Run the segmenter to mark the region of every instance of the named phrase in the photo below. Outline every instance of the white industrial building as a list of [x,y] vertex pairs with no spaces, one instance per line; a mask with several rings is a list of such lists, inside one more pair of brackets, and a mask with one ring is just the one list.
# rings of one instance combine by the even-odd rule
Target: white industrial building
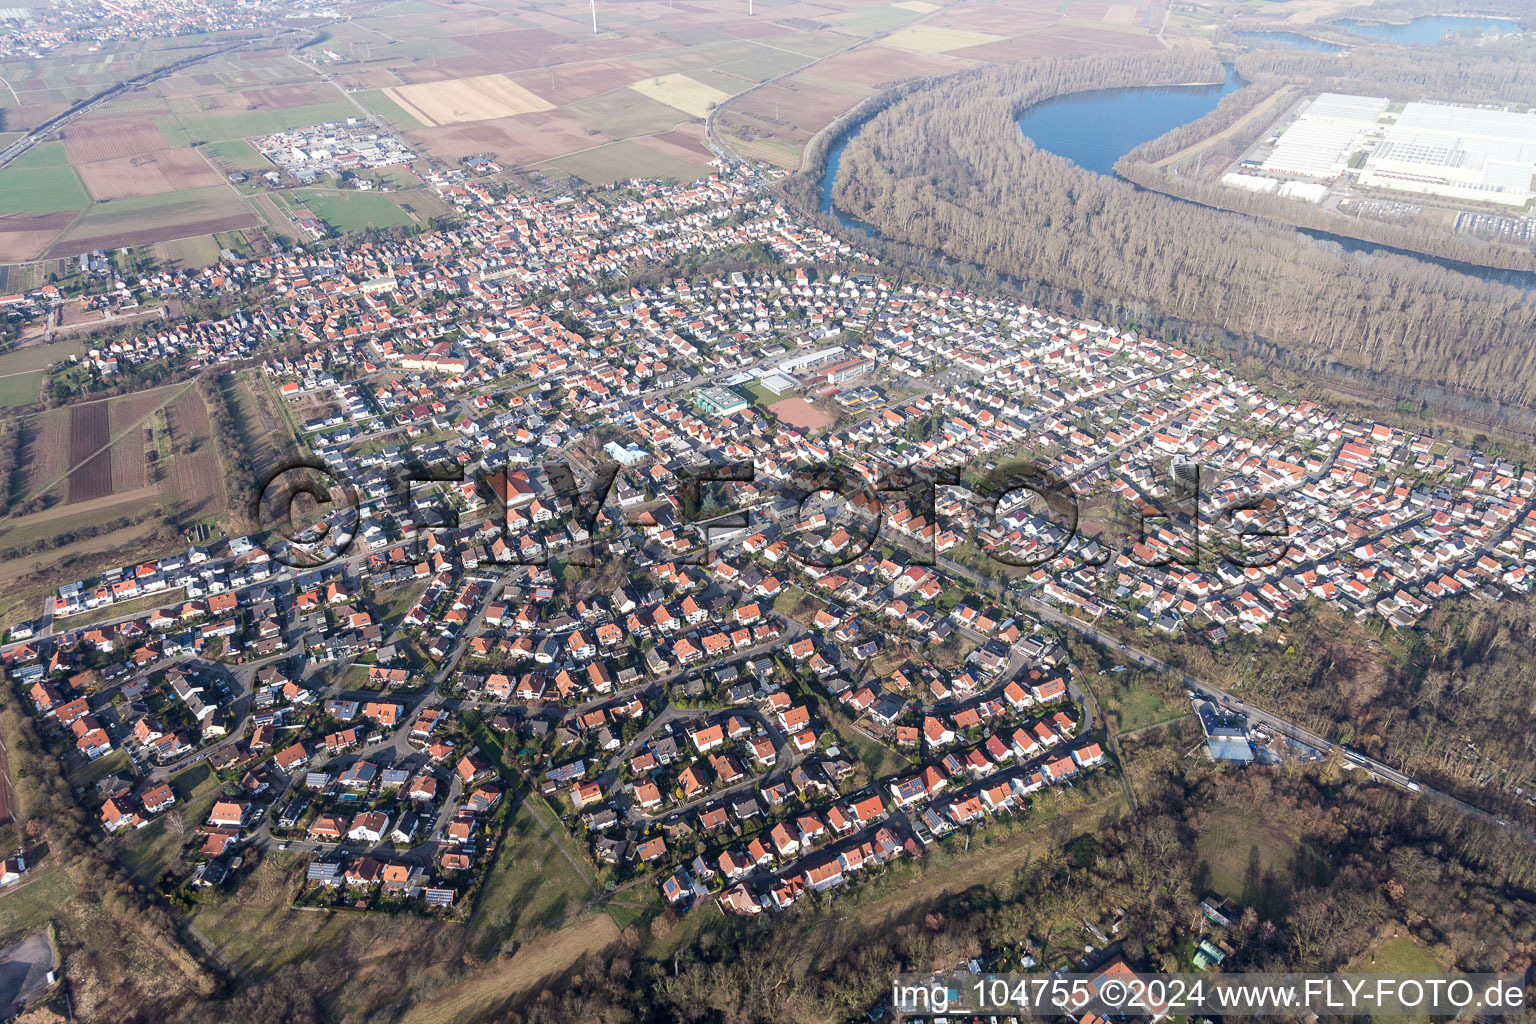
[[1262,171],[1324,179],[1335,179],[1347,169],[1352,154],[1362,148],[1366,134],[1380,127],[1379,121],[1390,103],[1387,98],[1325,93],[1313,100],[1280,136],[1272,152],[1262,165]]
[[781,373],[794,374],[832,362],[842,356],[846,350],[844,346],[837,345],[822,349],[795,355],[781,361],[776,368]]
[[1536,113],[1471,108],[1429,103],[1409,103],[1393,123],[1385,128],[1382,138],[1366,161],[1359,179],[1362,185],[1441,196],[1449,198],[1522,206],[1533,198],[1532,181],[1536,171]]
[[1274,192],[1279,184],[1278,179],[1243,174],[1229,171],[1220,178],[1221,183],[1228,186],[1254,192]]

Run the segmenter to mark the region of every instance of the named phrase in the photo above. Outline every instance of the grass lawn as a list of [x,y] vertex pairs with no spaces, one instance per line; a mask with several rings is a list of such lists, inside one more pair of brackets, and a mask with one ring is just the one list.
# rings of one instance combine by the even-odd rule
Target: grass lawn
[[295,194],[302,199],[305,206],[316,216],[338,230],[345,232],[360,232],[370,228],[383,228],[409,225],[414,222],[385,195],[363,192],[323,192],[312,190],[297,190]]
[[38,213],[84,209],[91,204],[91,199],[73,168],[66,166],[45,166],[23,167],[18,163],[0,169],[0,214],[25,213]]
[[[1443,974],[1447,969],[1434,955],[1411,937],[1405,936],[1395,924],[1386,927],[1378,938],[1358,956],[1343,968],[1343,972],[1370,975],[1388,975],[1400,977],[1423,977]],[[1369,1015],[1367,1019],[1398,1024],[1413,1024],[1431,1019],[1426,1015],[1395,1015],[1377,1014]]]
[[11,408],[32,403],[38,399],[44,372],[41,370],[18,373],[8,376],[0,377],[0,408]]
[[1128,732],[1175,718],[1188,713],[1188,706],[1171,703],[1149,686],[1138,685],[1134,673],[1128,672],[1094,676],[1091,685],[1105,715],[1114,721],[1117,732]]
[[71,776],[71,783],[76,786],[89,786],[111,774],[126,770],[129,766],[128,755],[121,749],[117,749],[83,766]]
[[507,942],[577,910],[591,895],[585,880],[561,854],[557,836],[546,835],[546,828],[525,798],[520,800],[479,898],[470,924],[469,949],[481,956],[492,956]]
[[1397,934],[1394,929],[1385,933],[1346,967],[1345,971],[1353,973],[1420,976],[1443,972],[1446,968],[1431,953],[1416,942],[1413,938]]
[[657,885],[642,885],[618,895],[614,902],[603,904],[601,909],[610,917],[621,931],[633,925],[645,926],[666,908]]
[[56,861],[46,862],[25,882],[0,895],[0,943],[8,943],[13,939],[40,926],[53,917],[60,907],[75,895],[74,883],[70,875],[60,867]]
[[869,769],[872,779],[881,779],[908,769],[911,763],[889,747],[868,738],[856,730],[851,719],[839,711],[828,710],[827,714],[838,735],[855,756],[858,762]]
[[1209,869],[1209,884],[1216,892],[1257,908],[1263,917],[1283,912],[1292,887],[1293,865],[1299,857],[1316,856],[1313,851],[1302,844],[1277,821],[1258,807],[1250,813],[1240,814],[1230,810],[1219,811],[1211,816],[1196,843],[1198,857]]
[[169,867],[184,844],[207,816],[221,792],[219,781],[205,764],[199,764],[171,778],[170,783],[178,801],[173,808],[143,828],[123,837],[118,844],[118,852],[129,868],[144,881],[154,883]]

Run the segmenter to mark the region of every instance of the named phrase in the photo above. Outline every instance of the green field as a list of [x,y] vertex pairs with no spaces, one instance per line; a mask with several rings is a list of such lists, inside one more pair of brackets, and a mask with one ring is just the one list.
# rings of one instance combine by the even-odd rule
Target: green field
[[795,70],[809,63],[809,59],[801,55],[774,52],[763,55],[719,65],[718,70],[761,81]]
[[865,36],[894,30],[918,18],[919,13],[895,7],[879,7],[829,16],[821,19],[842,31],[860,36]]
[[70,161],[62,143],[56,142],[46,142],[34,146],[8,165],[6,169],[32,169],[46,167],[66,167]]
[[336,229],[345,232],[360,232],[369,228],[382,228],[411,225],[414,221],[386,196],[375,193],[346,191],[330,192],[302,189],[294,193],[313,214]]
[[212,112],[180,113],[173,116],[157,116],[155,121],[172,145],[183,144],[182,139],[197,144],[272,134],[283,128],[272,114],[264,111],[240,111],[236,112]]
[[1280,824],[1260,808],[1254,808],[1252,813],[1218,812],[1203,827],[1195,848],[1199,858],[1209,869],[1209,884],[1216,892],[1257,908],[1262,915],[1283,911],[1293,885],[1293,866],[1298,857],[1315,856],[1315,852],[1303,845]]
[[55,862],[47,862],[0,898],[0,942],[8,943],[13,939],[42,925],[55,915],[61,906],[77,894],[71,876]]
[[370,111],[382,116],[397,128],[407,129],[422,127],[421,123],[381,90],[368,90],[354,94],[354,98]]
[[71,238],[124,229],[143,229],[147,215],[190,215],[193,210],[208,216],[243,211],[247,209],[226,186],[218,185],[199,189],[109,200],[94,204],[72,225],[67,237]]
[[[688,116],[672,107],[625,87],[565,105],[567,112],[609,136],[622,138],[630,136],[668,131]],[[743,87],[739,82],[733,91],[739,91]]]
[[335,101],[274,110],[270,114],[285,128],[299,128],[334,122],[343,122],[350,117],[356,118],[362,116],[357,107],[347,101]]
[[20,166],[32,154],[28,153],[18,162],[0,170],[0,214],[23,213],[39,213],[59,211],[80,210],[90,206],[91,200],[76,172],[71,167],[46,165]]
[[8,376],[0,377],[0,408],[11,408],[30,404],[38,399],[44,372],[41,370],[18,373]]
[[254,172],[263,172],[272,169],[272,164],[252,146],[242,138],[210,143],[203,148],[206,154],[214,158],[215,162],[229,169]]
[[1441,973],[1445,968],[1434,956],[1411,938],[1404,936],[1384,937],[1367,949],[1346,968],[1349,972],[1368,974],[1380,974],[1404,976],[1423,976]]
[[219,261],[221,245],[211,235],[200,235],[172,241],[157,243],[153,246],[153,253],[163,262],[182,267],[206,267]]
[[591,895],[584,879],[559,852],[558,837],[549,834],[525,798],[521,799],[511,819],[496,860],[480,894],[470,926],[469,949],[481,956],[493,956],[506,942],[578,909]]
[[82,355],[86,350],[84,342],[77,339],[68,339],[41,345],[32,346],[0,355],[0,375],[8,375],[25,371],[42,369],[54,362],[65,359],[72,355]]
[[1106,717],[1114,723],[1116,731],[1120,733],[1129,732],[1176,718],[1189,713],[1187,701],[1171,702],[1155,689],[1152,682],[1139,673],[1127,671],[1120,673],[1094,673],[1091,680],[1092,692],[1098,698]]

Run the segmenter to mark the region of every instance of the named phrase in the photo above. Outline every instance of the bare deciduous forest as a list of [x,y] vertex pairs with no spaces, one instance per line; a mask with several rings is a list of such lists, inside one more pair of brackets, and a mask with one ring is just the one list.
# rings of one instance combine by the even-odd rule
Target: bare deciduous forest
[[[1536,294],[1407,256],[1356,252],[1259,219],[1197,206],[1089,172],[1031,145],[1014,122],[1021,109],[1053,96],[1096,88],[1220,81],[1222,69],[1209,53],[1174,53],[1053,60],[967,71],[908,91],[870,119],[845,150],[834,196],[840,209],[875,226],[884,236],[947,254],[1022,280],[1043,282],[1039,300],[1129,320],[1169,316],[1219,335],[1238,354],[1257,355],[1305,372],[1369,378],[1411,398],[1434,388],[1494,406],[1536,404],[1536,350],[1528,343],[1536,326]],[[1363,56],[1366,73],[1425,95],[1452,89],[1457,73],[1468,78],[1462,94],[1536,98],[1536,54],[1512,47],[1479,47],[1477,67],[1446,61]],[[1263,52],[1244,59],[1249,73],[1280,75],[1331,58]]]

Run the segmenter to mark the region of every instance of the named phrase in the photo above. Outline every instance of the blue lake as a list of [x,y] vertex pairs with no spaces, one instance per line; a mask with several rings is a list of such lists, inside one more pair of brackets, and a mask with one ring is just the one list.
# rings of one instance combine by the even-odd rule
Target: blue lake
[[1454,33],[1475,32],[1492,35],[1510,34],[1518,30],[1517,23],[1505,19],[1435,15],[1416,18],[1405,24],[1393,24],[1346,19],[1336,20],[1335,24],[1356,33],[1400,44],[1432,44],[1441,42]]
[[[1226,79],[1221,85],[1123,88],[1076,93],[1051,99],[1026,109],[1017,120],[1020,129],[1039,147],[1101,174],[1114,175],[1114,163],[1134,148],[1212,111],[1221,99],[1245,84],[1226,64]],[[1353,252],[1395,253],[1454,269],[1482,279],[1536,289],[1536,273],[1499,270],[1438,258],[1311,229],[1297,229],[1318,240],[1334,242]],[[833,205],[833,192],[844,150],[863,127],[860,123],[841,136],[831,147],[821,182],[819,210],[832,215],[846,231],[873,240],[879,236],[872,225],[844,214]]]
[[1336,44],[1293,32],[1279,31],[1238,31],[1233,34],[1238,38],[1261,46],[1266,45],[1330,53],[1342,53],[1345,48]]
[[[1218,85],[1119,88],[1070,94],[1029,107],[1017,120],[1021,130],[1041,148],[1067,158],[1088,169],[1105,174],[1114,174],[1114,164],[1133,148],[1212,111],[1220,100],[1243,84],[1228,64],[1225,81]],[[858,134],[862,124],[843,134],[830,149],[821,185],[819,210],[833,214],[844,227],[870,234],[872,227],[836,211],[831,197],[845,147]]]
[[1214,110],[1221,98],[1235,91],[1244,83],[1227,64],[1225,81],[1221,85],[1123,88],[1076,93],[1051,99],[1026,109],[1018,119],[1020,130],[1040,148],[1064,157],[1089,170],[1112,176],[1115,163],[1131,150]]

